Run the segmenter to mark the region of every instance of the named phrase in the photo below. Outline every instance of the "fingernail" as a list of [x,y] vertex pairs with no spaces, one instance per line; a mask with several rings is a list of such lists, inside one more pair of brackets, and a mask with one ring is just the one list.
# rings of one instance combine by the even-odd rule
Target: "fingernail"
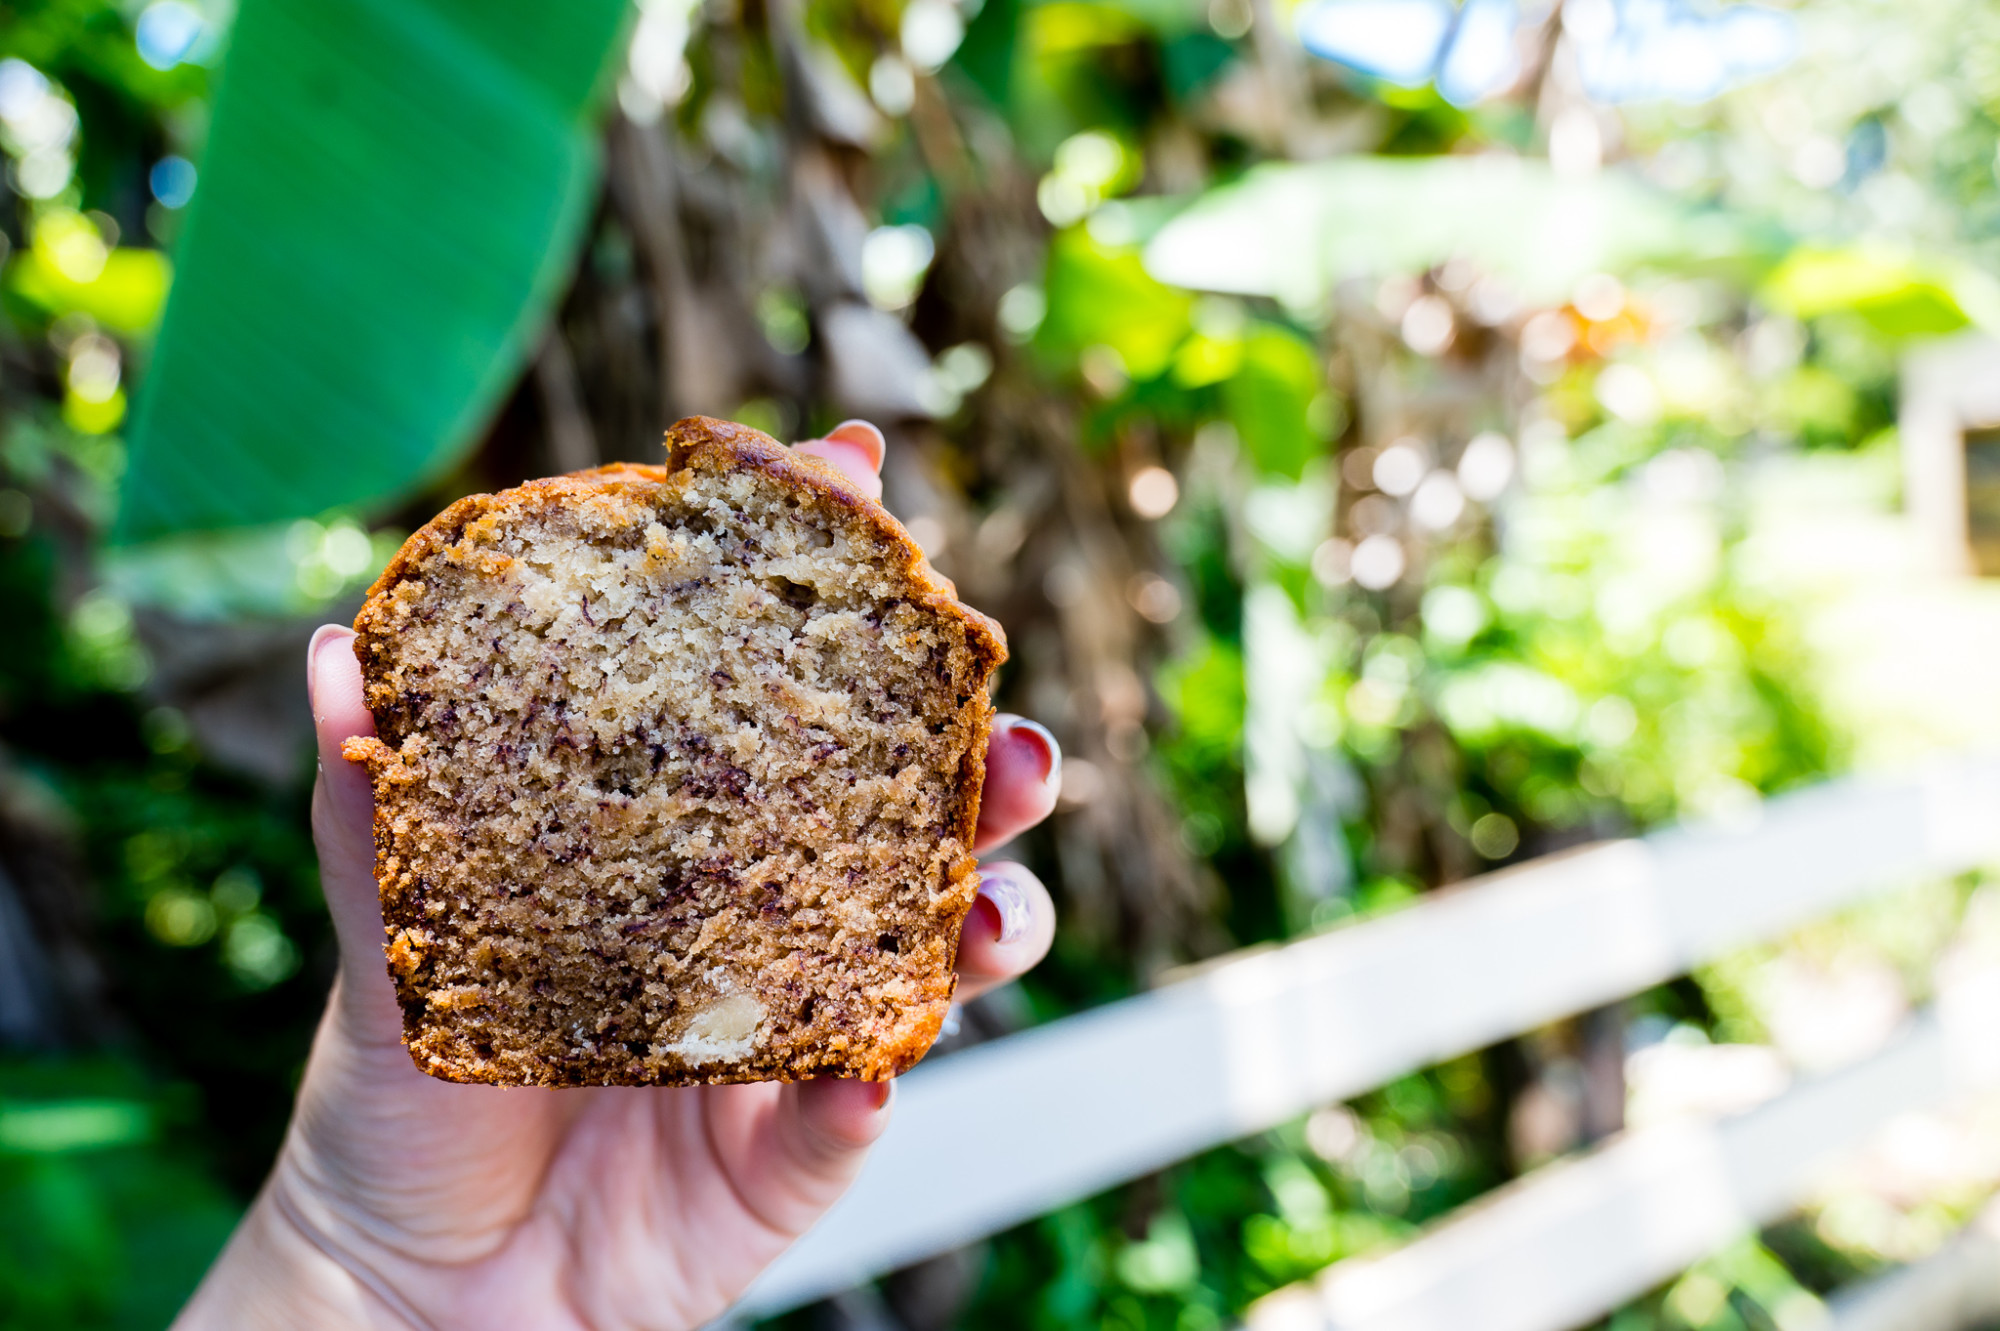
[[893,1080],[876,1083],[868,1083],[874,1092],[874,1104],[872,1108],[874,1112],[879,1112],[887,1106],[894,1093],[895,1084]]
[[[308,681],[309,702],[316,691],[319,657],[326,645],[338,639],[344,642],[351,635],[349,630],[337,625],[322,625],[313,634],[308,647]],[[316,702],[313,709],[317,716]]]
[[1007,713],[999,721],[1010,734],[1021,736],[1040,749],[1043,784],[1059,790],[1062,758],[1060,746],[1047,728],[1032,720]]
[[1018,941],[1028,934],[1032,921],[1032,911],[1027,893],[1012,875],[1009,866],[1003,864],[980,869],[979,895],[992,902],[1000,923],[1000,930],[996,941],[1003,945]]
[[871,422],[859,419],[851,419],[842,422],[827,433],[825,438],[848,443],[861,448],[870,455],[872,467],[879,471],[886,454],[886,439],[880,429]]

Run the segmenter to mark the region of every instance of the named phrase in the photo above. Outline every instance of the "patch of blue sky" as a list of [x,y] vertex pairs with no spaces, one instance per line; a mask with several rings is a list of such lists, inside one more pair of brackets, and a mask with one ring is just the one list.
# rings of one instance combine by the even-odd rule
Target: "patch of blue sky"
[[[1795,58],[1800,44],[1794,19],[1786,12],[1750,3],[1719,8],[1683,0],[1573,0],[1565,9],[1565,32],[1574,49],[1586,92],[1596,101],[1612,103],[1654,100],[1702,102],[1750,79],[1778,70]],[[1519,77],[1523,26],[1541,15],[1525,16],[1517,0],[1467,0],[1458,8],[1444,0],[1308,0],[1295,14],[1296,34],[1309,52],[1371,78],[1405,88],[1435,83],[1441,95],[1457,105],[1470,105],[1512,86]]]

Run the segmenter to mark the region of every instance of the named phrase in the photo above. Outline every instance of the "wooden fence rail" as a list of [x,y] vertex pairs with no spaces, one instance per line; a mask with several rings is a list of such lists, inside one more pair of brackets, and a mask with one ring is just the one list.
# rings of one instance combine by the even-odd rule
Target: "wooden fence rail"
[[1849,778],[1766,802],[1750,824],[1729,828],[1681,828],[1550,857],[1429,895],[1396,914],[1286,945],[1235,955],[1156,991],[926,1063],[901,1081],[896,1116],[850,1193],[750,1291],[739,1311],[768,1314],[839,1290],[1415,1070],[1659,983],[1743,944],[1775,936],[1901,880],[1968,869],[2000,856],[2000,760],[1965,758],[1907,779]]

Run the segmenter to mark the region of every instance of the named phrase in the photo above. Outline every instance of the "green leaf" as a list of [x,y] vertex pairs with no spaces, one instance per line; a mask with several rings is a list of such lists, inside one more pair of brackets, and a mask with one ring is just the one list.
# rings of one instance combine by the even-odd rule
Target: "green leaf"
[[1124,7],[1081,0],[1051,0],[1029,8],[1027,17],[1029,32],[1035,52],[1044,57],[1126,43],[1137,39],[1145,33],[1145,22]]
[[1230,419],[1249,455],[1262,471],[1299,479],[1307,462],[1324,450],[1324,437],[1313,428],[1311,405],[1323,386],[1319,359],[1310,342],[1277,326],[1263,325],[1244,339],[1240,368],[1224,383],[1223,400]]
[[1235,49],[1210,31],[1194,30],[1170,37],[1163,41],[1161,49],[1162,73],[1173,101],[1184,105],[1194,102],[1235,60]]
[[1811,318],[1838,311],[1853,311],[1885,337],[1902,337],[1945,334],[1965,327],[1970,321],[1942,274],[1910,256],[1865,248],[1835,249],[1802,247],[1786,257],[1768,277],[1760,294],[1772,307],[1799,318]]
[[1161,666],[1156,682],[1161,695],[1171,709],[1183,740],[1218,759],[1236,750],[1241,742],[1246,704],[1243,660],[1239,652],[1228,644],[1204,637],[1196,649]]
[[1200,197],[1159,231],[1145,248],[1146,269],[1159,280],[1183,288],[1275,297],[1295,306],[1316,306],[1343,277],[1419,272],[1459,255],[1508,277],[1532,300],[1566,300],[1580,278],[1597,271],[1618,271],[1647,260],[1711,258],[1740,251],[1749,241],[1732,218],[1688,212],[1670,199],[1614,172],[1583,178],[1559,178],[1540,162],[1503,158],[1352,158],[1298,165],[1268,164]]
[[138,402],[116,536],[132,542],[172,532],[273,522],[398,497],[447,468],[498,407],[573,259],[598,172],[593,115],[627,8],[624,0],[577,0],[560,5],[493,0],[245,0],[235,24],[196,200],[191,210],[156,352]]
[[978,10],[967,27],[963,41],[951,60],[952,66],[966,75],[972,84],[996,107],[1007,107],[1010,98],[1021,29],[1021,0],[988,0]]
[[1041,350],[1061,358],[1072,357],[1095,345],[1107,346],[1116,351],[1125,369],[1135,381],[1150,379],[1166,369],[1177,347],[1189,331],[1192,298],[1149,277],[1135,249],[1101,245],[1092,239],[1087,228],[1078,227],[1058,234],[1051,246],[1045,283],[1049,303],[1036,340]]

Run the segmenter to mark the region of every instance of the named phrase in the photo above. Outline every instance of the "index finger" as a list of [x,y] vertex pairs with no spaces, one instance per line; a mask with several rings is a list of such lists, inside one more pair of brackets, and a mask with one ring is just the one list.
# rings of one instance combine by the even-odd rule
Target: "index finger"
[[995,716],[986,753],[986,767],[974,851],[979,854],[1001,845],[1046,819],[1055,807],[1061,784],[1061,751],[1052,734],[1040,724],[1016,715],[1004,713]]

